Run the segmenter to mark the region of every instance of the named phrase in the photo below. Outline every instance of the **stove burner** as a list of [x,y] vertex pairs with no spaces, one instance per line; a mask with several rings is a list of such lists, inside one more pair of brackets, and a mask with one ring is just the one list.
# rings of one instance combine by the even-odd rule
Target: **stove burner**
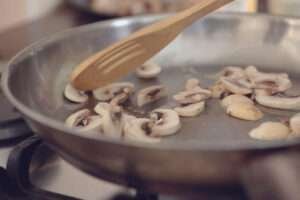
[[[71,197],[47,191],[38,188],[31,183],[30,179],[30,175],[31,169],[30,170],[31,163],[34,153],[42,143],[42,140],[37,136],[33,136],[18,144],[10,154],[7,165],[7,170],[6,171],[2,168],[0,168],[0,195],[1,199],[8,200],[72,200],[80,200],[77,198]],[[156,200],[158,199],[157,195],[151,195],[141,192],[137,192],[137,195],[134,197],[127,194],[120,194],[114,197],[112,200]]]
[[14,119],[4,121],[0,121],[0,142],[3,143],[7,143],[23,139],[31,135],[32,133],[32,131],[28,126],[23,119],[19,118]]
[[[16,146],[10,154],[7,164],[6,169],[0,168],[0,199],[7,200],[79,200],[79,198],[64,195],[44,190],[36,186],[32,183],[30,178],[33,173],[50,162],[51,156],[54,158],[58,158],[55,153],[46,146],[38,136],[32,136]],[[205,193],[203,197],[179,197],[160,196],[153,194],[149,194],[143,191],[137,191],[135,195],[131,195],[122,191],[110,199],[113,200],[156,200],[173,199],[180,200],[187,199],[191,200],[191,199],[229,200],[246,200],[244,194],[235,194],[230,197],[216,197],[215,193],[213,197],[207,197]],[[34,157],[35,153],[42,154],[43,159],[37,161]],[[213,194],[208,194],[209,196]]]

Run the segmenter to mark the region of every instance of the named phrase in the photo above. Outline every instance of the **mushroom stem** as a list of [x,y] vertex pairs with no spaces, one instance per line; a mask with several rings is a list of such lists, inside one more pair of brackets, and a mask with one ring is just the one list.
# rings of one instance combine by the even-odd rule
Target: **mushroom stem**
[[147,104],[152,103],[161,99],[167,96],[167,89],[165,86],[161,85],[155,85],[157,86],[153,86],[146,88],[145,88],[139,91],[137,95],[137,104],[140,108],[141,107]]

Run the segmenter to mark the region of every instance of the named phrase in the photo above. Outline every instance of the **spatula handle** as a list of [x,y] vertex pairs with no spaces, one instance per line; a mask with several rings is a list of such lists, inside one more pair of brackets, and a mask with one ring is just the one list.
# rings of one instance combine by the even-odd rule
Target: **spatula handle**
[[173,15],[163,20],[153,24],[138,31],[132,35],[132,38],[150,33],[156,32],[160,32],[163,30],[169,30],[175,35],[179,34],[183,29],[190,25],[194,22],[202,17],[207,15],[212,12],[233,1],[235,0],[201,0],[200,2],[190,8],[186,9],[175,15]]
[[183,11],[177,15],[176,19],[183,22],[184,26],[188,26],[195,21],[204,16],[210,13],[215,10],[216,10],[233,1],[235,0],[202,0],[201,2],[197,4],[190,8]]

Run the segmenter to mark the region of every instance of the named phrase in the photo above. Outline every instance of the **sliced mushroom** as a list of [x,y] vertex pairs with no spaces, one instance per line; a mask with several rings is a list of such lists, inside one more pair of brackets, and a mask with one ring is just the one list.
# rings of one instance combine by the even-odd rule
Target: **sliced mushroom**
[[300,113],[299,113],[295,115],[289,120],[289,124],[293,134],[298,135],[296,136],[300,136]]
[[161,141],[160,138],[158,138],[150,137],[151,130],[149,126],[150,120],[145,118],[137,118],[133,116],[129,116],[131,117],[126,117],[124,124],[124,128],[123,129],[124,133],[124,137],[125,139],[137,141],[151,143],[156,143]]
[[230,94],[230,93],[220,81],[217,81],[215,85],[213,85],[210,89],[212,93],[212,97],[215,98],[221,98]]
[[179,103],[180,104],[185,105],[197,103],[207,99],[211,97],[212,93],[211,91],[206,89],[202,89],[202,88],[198,86],[194,88],[193,89],[181,92],[173,96],[173,99]]
[[83,127],[87,125],[88,123],[88,118],[91,116],[91,112],[87,109],[82,109],[84,110],[80,110],[72,114],[66,119],[65,124],[70,127]]
[[257,95],[255,98],[258,103],[264,106],[272,108],[287,110],[300,110],[300,96],[296,97],[289,97],[281,95],[268,96],[262,95]]
[[132,83],[126,82],[123,82],[119,83],[114,83],[104,87],[98,89],[93,91],[94,98],[100,101],[109,101],[116,97],[116,96],[120,94],[125,93],[129,95],[134,92],[134,86]]
[[147,104],[154,102],[163,98],[167,96],[167,89],[165,86],[161,85],[155,85],[157,86],[153,86],[146,88],[145,88],[139,91],[137,95],[137,104],[140,108],[141,107]]
[[138,68],[137,67],[136,73],[139,78],[148,79],[155,78],[160,74],[162,70],[160,66],[159,65],[152,62],[148,62],[146,63]]
[[267,89],[255,89],[254,92],[254,99],[255,97],[256,96],[271,96],[272,95],[272,91]]
[[290,130],[289,129],[285,124],[277,122],[265,122],[258,127],[254,129],[249,133],[250,137],[254,139],[265,140],[278,140],[287,139],[290,134]]
[[270,91],[274,94],[280,92],[284,92],[291,88],[292,86],[291,80],[289,78],[288,74],[284,73],[267,73],[259,72],[256,67],[252,66],[248,66],[245,71],[249,80],[253,84],[256,89],[266,89]]
[[108,136],[111,137],[116,138],[120,138],[122,135],[122,111],[120,107],[111,105],[112,104],[104,103],[98,103],[94,109],[96,113],[100,115],[102,121],[102,125],[103,133]]
[[231,116],[239,119],[251,121],[255,121],[259,120],[263,117],[263,113],[254,105],[250,103],[235,103],[229,105],[226,110],[226,113]]
[[200,86],[200,81],[199,80],[195,78],[190,78],[192,79],[187,80],[185,85],[185,89],[187,90],[191,90],[195,88],[196,87]]
[[74,127],[79,128],[80,131],[85,131],[83,132],[90,131],[101,131],[102,124],[102,120],[101,117],[94,115],[87,109],[82,109],[84,110],[80,110],[72,114],[66,119],[65,124],[69,127]]
[[124,89],[124,92],[117,95],[110,101],[110,104],[114,106],[118,106],[123,104],[129,99],[130,95],[131,92],[126,89]]
[[234,104],[240,103],[244,103],[254,105],[254,103],[251,99],[247,97],[242,95],[234,94],[235,95],[231,95],[226,97],[221,101],[221,105],[225,108],[226,108],[231,105]]
[[242,79],[246,77],[245,71],[241,68],[240,67],[228,66],[229,67],[225,67],[225,68],[221,73],[221,77],[224,77],[232,79]]
[[251,86],[247,83],[247,81],[240,79],[242,80],[237,80],[226,78],[221,78],[220,80],[223,85],[224,85],[225,89],[234,94],[238,94],[245,95],[251,94],[252,92]]
[[200,113],[204,111],[205,107],[205,102],[203,101],[201,102],[184,106],[182,106],[174,108],[175,109],[173,110],[177,112],[179,116],[184,117],[195,117],[199,115]]
[[83,92],[84,91],[79,91],[74,88],[71,84],[67,84],[67,85],[64,91],[64,96],[69,100],[72,102],[77,103],[83,103],[87,101],[88,99],[88,95]]
[[177,113],[177,112],[174,111],[169,109],[157,109],[152,112],[151,111],[150,117],[152,124],[148,126],[150,126],[152,131],[151,132],[150,136],[157,137],[167,136],[171,135],[176,134],[181,127],[181,124],[180,119]]

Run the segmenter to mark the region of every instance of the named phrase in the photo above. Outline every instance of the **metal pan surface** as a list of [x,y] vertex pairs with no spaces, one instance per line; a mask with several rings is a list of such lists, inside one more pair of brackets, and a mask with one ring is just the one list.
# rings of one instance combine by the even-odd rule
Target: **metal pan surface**
[[[68,75],[77,64],[88,56],[141,27],[160,19],[163,16],[147,16],[143,17],[126,18],[88,25],[64,32],[39,42],[27,48],[16,56],[10,63],[3,75],[2,84],[4,92],[13,105],[21,112],[34,130],[40,135],[67,160],[88,173],[104,179],[152,191],[183,190],[192,186],[204,184],[213,186],[238,184],[240,170],[255,153],[263,152],[268,153],[274,150],[291,147],[296,144],[300,143],[300,139],[270,142],[261,142],[249,138],[248,133],[251,129],[262,122],[245,122],[228,117],[216,101],[209,102],[206,111],[201,116],[191,119],[183,119],[183,126],[178,135],[165,139],[162,143],[151,145],[110,139],[100,135],[83,135],[75,130],[66,128],[63,124],[65,117],[75,110],[80,109],[80,106],[69,103],[62,96],[63,90],[68,80]],[[196,77],[200,79],[202,85],[207,86],[213,83],[217,72],[225,66],[232,65],[242,66],[255,65],[261,70],[265,71],[286,72],[290,74],[295,86],[294,90],[300,92],[300,58],[298,54],[300,50],[300,20],[262,15],[250,15],[230,13],[219,13],[208,17],[196,23],[184,32],[169,46],[153,59],[163,66],[163,72],[158,79],[152,82],[139,81],[132,73],[124,78],[135,83],[138,88],[159,83],[166,85],[169,89],[170,97],[183,88],[185,80],[191,77]],[[295,113],[262,108],[267,113],[263,121],[279,119],[283,116],[288,117]],[[167,100],[157,104],[158,107],[166,104]]]

